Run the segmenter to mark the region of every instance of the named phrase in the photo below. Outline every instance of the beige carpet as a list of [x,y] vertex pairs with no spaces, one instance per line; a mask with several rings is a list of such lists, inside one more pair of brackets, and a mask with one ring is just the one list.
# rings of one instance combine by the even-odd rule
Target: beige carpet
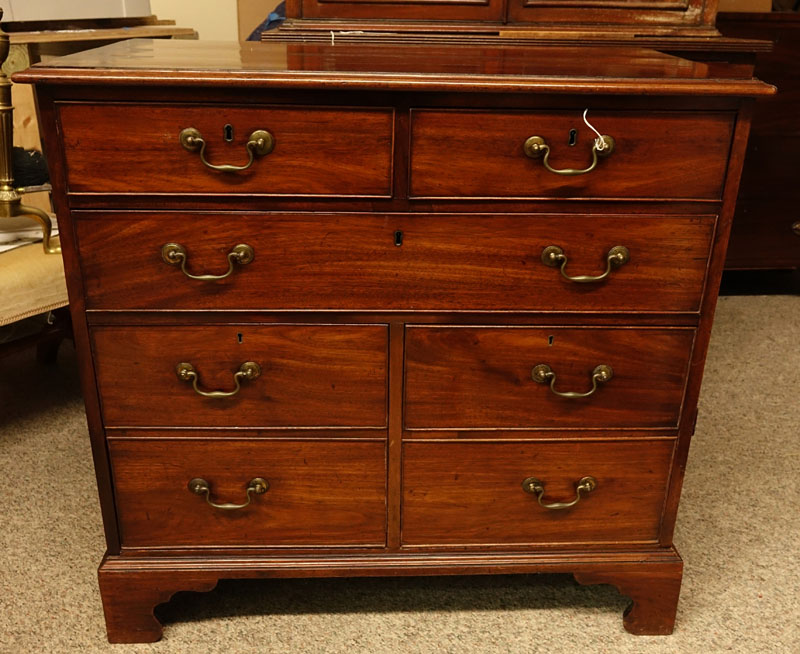
[[96,652],[246,653],[491,653],[703,653],[707,652],[800,653],[800,497],[800,297],[724,297],[720,302],[675,539],[686,565],[675,634],[668,637],[633,637],[622,630],[621,614],[628,601],[609,586],[580,587],[568,576],[550,576],[224,582],[211,594],[183,593],[158,610],[167,622],[164,641],[151,645],[107,645],[95,572],[104,548],[88,442],[71,346],[65,348],[56,367],[37,367],[30,352],[0,362],[0,654]]

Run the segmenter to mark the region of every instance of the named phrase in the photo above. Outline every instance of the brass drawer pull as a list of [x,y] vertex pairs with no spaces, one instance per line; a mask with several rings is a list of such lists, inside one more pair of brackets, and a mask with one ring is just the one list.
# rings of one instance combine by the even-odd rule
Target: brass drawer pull
[[218,275],[207,274],[201,275],[195,275],[188,272],[186,268],[188,255],[185,247],[177,243],[168,243],[162,246],[161,253],[164,262],[171,265],[179,265],[182,272],[190,279],[206,281],[221,280],[230,276],[234,270],[234,264],[245,265],[251,263],[254,259],[254,249],[250,246],[246,244],[238,244],[228,253],[227,258],[229,265],[228,270],[224,274]]
[[613,153],[615,146],[615,142],[613,138],[607,135],[594,139],[592,150],[592,155],[593,159],[591,165],[584,169],[554,169],[549,164],[550,147],[541,136],[532,136],[527,139],[524,144],[524,151],[527,156],[533,159],[537,159],[541,158],[544,166],[547,170],[555,174],[567,176],[571,176],[585,174],[594,170],[597,166],[599,157],[608,157]]
[[630,254],[628,249],[624,246],[620,245],[612,247],[606,255],[607,263],[605,272],[596,276],[589,276],[585,275],[573,276],[568,275],[565,270],[568,259],[562,248],[558,246],[552,245],[545,248],[542,253],[541,259],[544,264],[550,267],[556,267],[560,266],[561,275],[567,280],[578,283],[591,283],[603,281],[608,277],[613,269],[621,267],[630,260]]
[[592,387],[589,391],[584,393],[574,392],[564,392],[558,391],[554,388],[556,381],[556,375],[547,364],[538,364],[532,370],[531,374],[533,381],[543,384],[549,381],[551,390],[555,395],[566,398],[583,398],[594,394],[598,387],[598,383],[604,383],[610,380],[613,376],[613,371],[610,366],[603,364],[599,365],[593,370],[592,377]]
[[576,486],[576,498],[569,502],[544,503],[543,498],[545,491],[544,483],[534,477],[529,477],[522,481],[522,486],[524,491],[531,494],[537,495],[539,504],[546,509],[555,510],[560,510],[569,508],[577,504],[581,498],[581,493],[588,493],[592,491],[597,487],[597,483],[596,479],[590,476],[585,476],[579,480]]
[[208,482],[201,478],[195,478],[189,481],[188,487],[191,492],[200,495],[205,495],[206,502],[211,506],[217,509],[226,510],[238,510],[246,507],[252,502],[252,494],[260,495],[266,493],[269,488],[269,484],[267,480],[259,477],[249,481],[246,491],[246,502],[242,504],[224,503],[220,504],[212,502],[210,498],[210,486]]
[[235,389],[231,391],[207,391],[201,390],[198,386],[198,375],[193,365],[187,362],[179,363],[176,369],[176,373],[179,379],[183,381],[191,381],[194,391],[203,397],[216,398],[232,397],[239,393],[241,387],[240,382],[241,379],[252,380],[260,376],[261,372],[260,366],[256,362],[249,361],[242,364],[239,369],[234,375]]
[[270,131],[262,130],[256,130],[250,136],[245,146],[249,156],[249,160],[247,164],[240,166],[227,164],[215,165],[210,163],[205,156],[206,142],[199,131],[191,126],[182,130],[179,135],[180,145],[189,152],[198,152],[202,163],[210,169],[223,172],[234,172],[246,170],[252,166],[256,156],[265,156],[274,150],[275,140]]

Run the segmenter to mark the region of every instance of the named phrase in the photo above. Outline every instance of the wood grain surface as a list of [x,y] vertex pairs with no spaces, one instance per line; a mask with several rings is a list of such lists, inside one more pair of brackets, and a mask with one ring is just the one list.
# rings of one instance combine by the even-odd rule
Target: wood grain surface
[[[214,309],[387,310],[546,311],[687,312],[698,311],[715,223],[714,216],[647,216],[562,214],[558,215],[355,215],[327,214],[251,215],[199,214],[188,216],[165,213],[85,213],[77,213],[76,229],[90,310]],[[178,266],[165,264],[160,251],[166,242],[178,242],[187,249],[190,274],[222,274],[228,269],[227,254],[238,242],[253,246],[256,258],[222,281],[198,281],[185,277]],[[608,251],[616,245],[626,245],[632,258],[602,283],[581,284],[565,280],[558,271],[541,263],[542,250],[556,244],[568,254],[568,275],[598,275],[605,270]]]
[[[403,522],[402,541],[404,545],[538,545],[550,543],[566,544],[600,542],[613,543],[657,540],[674,444],[673,440],[660,441],[524,443],[405,442],[403,462]],[[544,484],[543,503],[570,502],[575,498],[577,482],[587,475],[597,479],[597,489],[584,495],[574,507],[558,510],[546,509],[538,504],[536,496],[523,491],[522,481],[533,476]]]
[[[14,81],[62,87],[77,84],[84,88],[71,99],[86,98],[90,87],[102,87],[104,91],[134,86],[167,87],[174,98],[185,88],[300,90],[329,91],[370,91],[366,96],[385,91],[465,92],[471,95],[489,92],[531,95],[540,93],[560,95],[575,94],[596,96],[603,94],[643,97],[752,97],[773,95],[776,89],[745,74],[735,66],[713,66],[638,47],[616,47],[544,45],[520,47],[496,45],[454,47],[420,44],[390,46],[317,43],[285,43],[276,39],[266,43],[240,43],[147,40],[135,39],[61,58],[57,62],[32,68],[14,75]],[[207,102],[207,93],[201,93],[194,101]]]
[[[386,506],[386,442],[268,441],[203,439],[161,440],[111,439],[109,443],[121,529],[123,547],[232,545],[269,546],[361,545],[382,546],[385,542]],[[211,502],[244,504],[248,482],[258,476],[270,483],[267,493],[253,496],[250,506],[236,510],[222,510],[209,506],[204,497],[190,492],[188,482],[194,478],[204,478],[209,484]]]
[[[447,327],[410,326],[406,336],[405,426],[409,429],[442,428],[448,429],[535,428],[677,428],[694,334],[692,329],[579,328]],[[612,367],[614,376],[589,397],[571,399],[556,396],[547,384],[535,383],[530,373],[537,364],[548,364],[556,376],[555,390],[563,392],[588,392],[591,388],[592,371],[601,363]]]
[[[300,107],[296,108],[174,105],[98,104],[68,103],[61,106],[59,112],[68,172],[68,189],[74,192],[111,193],[252,193],[262,195],[337,196],[390,196],[392,187],[393,110],[389,109]],[[237,172],[221,172],[209,169],[201,162],[199,153],[186,151],[179,142],[179,133],[190,126],[198,129],[207,144],[205,156],[211,164],[245,165],[249,160],[245,145],[254,130],[268,130],[275,139],[274,150],[269,154],[257,157],[250,169]],[[233,126],[233,141],[225,142],[223,130],[225,125]]]
[[[534,197],[719,199],[725,174],[734,116],[730,113],[701,113],[605,111],[587,100],[588,119],[600,133],[611,136],[617,142],[614,151],[607,157],[600,159],[596,169],[584,175],[564,176],[546,170],[541,159],[530,159],[522,147],[530,136],[541,136],[551,148],[549,163],[554,169],[586,169],[592,161],[591,152],[596,135],[582,120],[583,109],[569,109],[557,112],[525,112],[413,110],[412,115],[410,196],[415,197]],[[569,146],[571,129],[576,133],[575,146]]]
[[[740,65],[711,64],[630,48],[357,46],[350,44],[163,44],[139,40],[77,54],[17,75],[20,81],[35,82],[51,170],[109,551],[99,574],[111,641],[154,641],[161,633],[151,609],[182,588],[208,590],[221,577],[316,576],[573,572],[582,583],[613,583],[635,600],[624,624],[634,633],[666,633],[672,628],[682,569],[671,540],[751,116],[751,98],[775,93]],[[590,121],[617,140],[617,150],[592,173],[568,178],[548,173],[521,151],[525,138],[537,133],[551,143],[553,167],[588,165],[591,139],[579,116],[588,105]],[[276,136],[276,150],[243,173],[213,173],[176,141],[186,125],[202,130],[212,163],[243,163],[248,132],[265,127]],[[230,246],[252,240],[256,259],[223,282],[197,283],[161,261],[160,247],[169,240],[185,244],[192,273],[223,273]],[[577,287],[540,262],[543,246],[564,247],[570,274],[599,274],[610,246],[627,245],[632,259],[602,284]],[[248,480],[265,475],[272,487],[240,513],[223,514],[187,489],[189,478],[206,475],[215,502],[243,502]],[[175,374],[181,361],[195,365],[201,390],[232,391],[235,372],[244,361],[258,361],[263,373],[230,398],[203,398]],[[529,377],[538,362],[556,372],[556,391],[588,391],[594,366],[608,364],[615,375],[589,398],[563,399]],[[595,475],[599,487],[564,512],[548,511],[520,487],[526,475],[542,479],[547,503],[572,500],[578,478]],[[234,126],[233,143],[223,143],[223,125]]]
[[[105,424],[111,426],[236,427],[295,427],[328,426],[384,427],[386,423],[387,365],[387,326],[268,325],[225,326],[137,327],[108,327],[92,329],[92,340]],[[241,382],[241,390],[235,397],[205,398],[195,393],[191,384],[178,378],[175,367],[184,361],[194,365],[202,391],[233,391],[235,371],[246,361],[254,361],[262,367],[259,378]]]

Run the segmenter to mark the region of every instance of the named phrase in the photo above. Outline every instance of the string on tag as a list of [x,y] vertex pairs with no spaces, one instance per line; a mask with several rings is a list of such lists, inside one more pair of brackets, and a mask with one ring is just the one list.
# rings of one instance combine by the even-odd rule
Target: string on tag
[[335,35],[334,31],[330,31],[331,42],[331,46],[334,46],[335,44]]
[[595,148],[599,151],[604,150],[607,145],[603,137],[597,129],[593,125],[588,122],[587,115],[589,110],[590,109],[586,108],[583,114],[583,119],[585,123],[597,136],[599,140],[599,145]]

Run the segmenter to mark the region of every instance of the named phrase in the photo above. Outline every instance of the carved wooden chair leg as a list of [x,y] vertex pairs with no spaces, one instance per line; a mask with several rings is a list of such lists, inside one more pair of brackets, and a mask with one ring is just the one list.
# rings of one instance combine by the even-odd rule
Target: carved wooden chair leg
[[36,358],[38,363],[45,364],[50,364],[55,363],[61,345],[65,339],[73,339],[71,325],[71,320],[69,312],[67,308],[59,308],[52,312],[52,322],[46,330],[44,330],[39,341],[36,346]]

